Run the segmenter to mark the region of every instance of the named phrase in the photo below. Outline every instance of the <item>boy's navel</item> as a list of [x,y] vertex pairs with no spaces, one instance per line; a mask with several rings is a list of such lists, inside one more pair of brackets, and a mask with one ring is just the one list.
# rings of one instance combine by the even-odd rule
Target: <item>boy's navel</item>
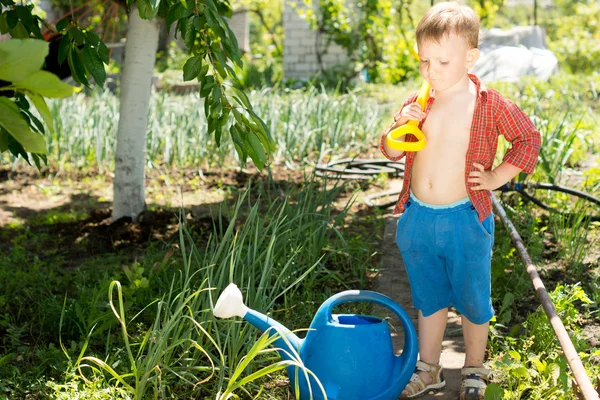
[[429,179],[428,178],[427,182],[430,189],[432,189],[433,185],[431,180]]

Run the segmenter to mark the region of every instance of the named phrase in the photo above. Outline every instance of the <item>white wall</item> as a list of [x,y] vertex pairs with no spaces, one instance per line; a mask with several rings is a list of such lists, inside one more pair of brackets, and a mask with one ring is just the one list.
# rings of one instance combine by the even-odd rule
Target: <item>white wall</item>
[[[315,48],[316,34],[310,30],[307,22],[298,15],[297,11],[286,2],[284,6],[283,18],[284,30],[284,42],[283,46],[284,56],[284,78],[296,78],[300,79],[309,78],[319,71]],[[323,58],[323,63],[325,68],[329,68],[339,64],[345,64],[347,60],[346,52],[339,46],[332,44]],[[299,0],[296,2],[299,8],[304,6],[303,0]]]
[[228,23],[238,42],[238,46],[243,53],[250,52],[249,31],[249,13],[246,11],[241,9],[234,11],[232,18],[228,22]]

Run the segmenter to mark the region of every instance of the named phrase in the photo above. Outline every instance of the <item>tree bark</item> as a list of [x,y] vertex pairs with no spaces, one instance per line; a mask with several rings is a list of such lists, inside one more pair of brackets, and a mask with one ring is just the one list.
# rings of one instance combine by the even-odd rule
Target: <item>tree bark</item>
[[145,20],[140,17],[135,4],[130,11],[124,63],[120,81],[120,114],[118,126],[116,155],[115,160],[114,196],[112,218],[113,222],[123,217],[130,217],[135,221],[145,208],[145,169],[146,141],[149,103],[151,94],[152,78],[158,42],[159,26],[155,20],[151,21]]

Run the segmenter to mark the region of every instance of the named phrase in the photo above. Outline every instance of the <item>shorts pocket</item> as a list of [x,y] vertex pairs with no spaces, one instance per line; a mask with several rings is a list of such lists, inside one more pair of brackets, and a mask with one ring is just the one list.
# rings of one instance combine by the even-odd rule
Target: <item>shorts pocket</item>
[[477,210],[473,210],[472,214],[476,224],[481,232],[488,238],[492,237],[494,229],[494,227],[493,214],[490,214],[482,223],[479,219],[479,216]]
[[399,217],[397,229],[396,234],[396,242],[401,252],[405,252],[409,250],[411,246],[412,242],[412,235],[415,229],[415,226],[407,225],[407,221],[413,211],[415,207],[413,203],[412,205],[409,200],[405,206],[405,210],[403,214]]

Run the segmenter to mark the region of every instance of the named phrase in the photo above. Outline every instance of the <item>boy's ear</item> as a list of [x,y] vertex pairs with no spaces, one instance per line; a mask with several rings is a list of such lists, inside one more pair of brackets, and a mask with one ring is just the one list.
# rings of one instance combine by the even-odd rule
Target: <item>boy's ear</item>
[[480,50],[476,48],[472,48],[468,50],[466,59],[467,61],[467,69],[469,69],[475,64],[478,59],[480,55]]

